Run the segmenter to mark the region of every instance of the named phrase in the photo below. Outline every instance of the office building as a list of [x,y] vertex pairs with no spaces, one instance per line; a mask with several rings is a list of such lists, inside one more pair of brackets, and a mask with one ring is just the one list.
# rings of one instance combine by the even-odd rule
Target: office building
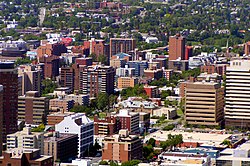
[[41,150],[41,154],[43,154],[44,142],[44,136],[42,132],[31,132],[31,128],[30,127],[26,127],[21,131],[19,131],[15,133],[7,135],[7,149],[19,148],[32,149],[39,149]]
[[16,149],[11,149],[3,152],[3,156],[0,159],[0,166],[29,166],[33,165],[42,166],[51,166],[54,164],[52,156],[49,156],[41,155],[41,151],[38,149],[32,149],[18,148],[14,148]]
[[116,75],[119,77],[134,77],[135,75],[135,69],[133,68],[128,68],[128,65],[125,65],[125,68],[117,68],[116,71]]
[[3,139],[2,141],[3,137],[3,87],[4,86],[0,85],[0,157],[2,154],[3,148],[2,144],[3,146]]
[[133,87],[138,84],[138,78],[132,77],[120,77],[119,76],[118,81],[117,87],[120,89],[131,87]]
[[187,71],[189,68],[189,61],[187,60],[181,60],[177,59],[179,60],[169,60],[168,63],[168,69],[173,69],[175,71]]
[[129,68],[134,68],[135,70],[135,76],[138,77],[142,77],[144,74],[144,70],[148,68],[148,64],[147,61],[130,61],[126,64],[128,64]]
[[94,134],[97,135],[110,135],[117,134],[120,129],[120,122],[118,118],[117,117],[108,115],[104,118],[98,117],[96,114],[94,117]]
[[234,60],[230,62],[230,66],[226,68],[226,94],[225,121],[225,125],[229,127],[250,128],[250,119],[247,117],[250,117],[250,104],[249,106],[250,98],[249,100],[250,94],[250,83],[249,85],[250,77],[250,72],[249,74],[250,66],[250,60]]
[[217,126],[221,126],[224,119],[224,87],[221,87],[220,83],[208,82],[195,82],[193,83],[187,83],[185,91],[185,119],[188,124],[196,125]]
[[55,125],[55,131],[58,131],[59,133],[76,134],[78,135],[78,157],[83,157],[87,152],[89,147],[93,144],[94,134],[94,123],[83,113],[75,113],[77,114],[73,114],[64,118],[64,120],[59,123]]
[[3,118],[3,131],[1,132],[3,135],[3,141],[5,144],[6,140],[6,135],[9,134],[15,133],[17,130],[17,121],[18,116],[17,112],[18,108],[18,75],[17,70],[14,66],[14,62],[0,62],[0,84],[3,85],[3,113],[4,111]]
[[184,37],[179,34],[177,34],[174,36],[169,37],[169,60],[175,60],[179,59],[184,60],[185,58],[185,37]]
[[80,89],[85,95],[89,94],[91,98],[92,97],[96,97],[100,92],[111,94],[115,93],[114,92],[114,82],[115,70],[113,67],[109,66],[104,66],[98,65],[100,66],[89,66],[83,69],[80,73]]
[[41,96],[38,91],[29,91],[25,93],[27,94],[26,95],[18,97],[18,119],[19,121],[23,121],[27,124],[38,125],[47,123],[47,116],[49,112],[49,98],[45,97],[41,97]]
[[136,40],[131,38],[110,38],[110,57],[119,53],[129,53],[129,52],[134,50],[136,46]]
[[122,129],[126,129],[132,134],[139,134],[139,113],[137,112],[131,112],[130,110],[126,109],[121,109],[117,115],[116,113],[116,117],[118,117],[120,122],[121,128]]
[[141,139],[138,136],[134,135],[129,135],[129,134],[128,130],[121,130],[120,129],[119,134],[114,135],[105,137],[103,143],[104,145],[102,151],[102,160],[111,160],[120,162],[124,162],[136,159],[138,160],[142,159],[142,148],[143,148]]
[[64,134],[56,132],[54,132],[52,136],[49,136],[44,139],[44,155],[54,156],[54,161],[67,162],[77,157],[78,152],[77,147],[78,149],[78,135],[76,134]]
[[37,66],[32,65],[26,65],[24,66],[20,66],[18,69],[18,76],[21,76],[21,86],[22,91],[21,95],[26,95],[24,94],[28,91],[39,91],[37,92],[41,93],[42,79],[42,73],[41,69],[38,69]]
[[59,96],[59,97],[55,99],[51,99],[49,102],[49,110],[53,112],[66,112],[70,110],[72,107],[73,109],[74,104],[74,100],[70,100],[65,98],[61,96]]

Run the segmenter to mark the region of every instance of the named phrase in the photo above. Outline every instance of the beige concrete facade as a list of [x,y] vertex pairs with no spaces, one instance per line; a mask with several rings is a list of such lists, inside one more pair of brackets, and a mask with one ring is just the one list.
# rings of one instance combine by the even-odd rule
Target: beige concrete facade
[[221,123],[224,119],[224,87],[221,87],[221,85],[217,83],[209,82],[197,82],[193,83],[187,83],[185,97],[185,119],[188,124],[199,125],[204,125],[208,126],[210,125],[214,126],[221,125]]
[[133,87],[137,84],[138,84],[138,79],[133,77],[119,77],[118,79],[118,83],[117,87],[120,89],[124,88]]

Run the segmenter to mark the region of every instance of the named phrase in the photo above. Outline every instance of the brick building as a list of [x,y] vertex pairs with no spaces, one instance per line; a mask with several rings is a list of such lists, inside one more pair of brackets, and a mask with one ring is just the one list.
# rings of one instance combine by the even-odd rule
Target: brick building
[[120,89],[124,88],[133,87],[137,84],[138,84],[138,78],[132,77],[119,77],[118,80],[117,87]]
[[59,74],[60,61],[59,57],[54,55],[50,55],[52,56],[44,56],[39,59],[39,62],[44,64],[44,77],[47,78],[53,78],[60,75]]
[[17,121],[18,113],[17,115],[18,105],[18,75],[17,70],[14,66],[14,62],[0,62],[0,84],[3,85],[3,108],[4,114],[2,111],[3,119],[3,129],[1,132],[3,135],[3,141],[5,144],[6,140],[6,135],[8,134],[15,133],[17,130]]
[[134,159],[138,159],[138,160],[142,159],[142,148],[143,148],[141,139],[138,136],[134,135],[129,135],[128,130],[121,130],[120,129],[119,134],[110,136],[104,138],[103,144],[104,144],[102,151],[102,160],[111,160],[120,162],[124,162],[129,161]]
[[18,120],[23,121],[27,124],[39,125],[40,124],[46,124],[47,120],[47,116],[49,112],[49,98],[45,97],[41,97],[40,93],[37,91],[30,91],[26,92],[26,95],[18,97]]
[[41,155],[39,149],[28,149],[20,148],[17,148],[9,150],[3,152],[3,156],[0,159],[0,166],[27,166],[31,165],[44,166],[52,166],[53,164],[53,158],[54,157],[50,156]]
[[78,151],[77,152],[78,144],[78,135],[76,134],[63,134],[58,132],[54,132],[56,133],[53,133],[53,136],[49,136],[44,139],[44,155],[54,156],[54,161],[67,162],[77,157]]
[[2,141],[3,137],[3,133],[2,135],[3,127],[3,87],[4,86],[0,85],[0,132],[1,130],[0,135],[0,157],[2,155],[3,145],[2,147],[3,143],[3,139]]
[[59,56],[62,54],[60,53],[67,53],[67,49],[65,45],[61,43],[56,43],[52,44],[48,43],[44,45],[42,45],[39,47],[38,47],[37,51],[37,55],[39,59],[43,57],[45,55],[50,56],[54,55]]
[[161,69],[156,69],[154,70],[144,70],[144,76],[155,80],[160,80],[158,79],[163,78],[163,70]]
[[47,118],[47,122],[48,120],[47,124],[53,126],[61,122],[65,117],[76,113],[72,112],[69,112],[59,111],[61,112],[56,112],[48,115]]
[[131,38],[110,38],[110,57],[119,53],[129,53],[129,51],[133,51],[135,49],[136,45],[136,40]]
[[175,60],[180,58],[182,60],[186,59],[185,58],[185,37],[184,37],[179,34],[177,34],[174,36],[169,37],[169,60]]
[[155,98],[159,97],[159,90],[157,86],[144,86],[144,89],[146,93],[149,98]]
[[137,112],[131,112],[130,110],[126,109],[121,109],[117,115],[116,113],[116,117],[118,117],[120,122],[121,128],[122,129],[126,129],[132,134],[139,134],[139,113]]
[[112,135],[118,133],[118,132],[120,129],[120,122],[118,118],[114,116],[109,116],[109,115],[104,118],[101,118],[96,115],[94,117],[94,134],[97,135]]

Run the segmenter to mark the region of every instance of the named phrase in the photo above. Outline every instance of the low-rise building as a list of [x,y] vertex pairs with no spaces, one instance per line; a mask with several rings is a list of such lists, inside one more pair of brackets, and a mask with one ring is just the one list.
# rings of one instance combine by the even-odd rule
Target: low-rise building
[[77,94],[68,94],[70,95],[66,95],[65,98],[67,100],[73,100],[75,104],[81,105],[84,106],[88,106],[89,104],[89,95]]
[[119,76],[118,81],[117,87],[120,89],[131,87],[134,87],[137,83],[138,85],[138,78],[132,77],[120,77]]
[[52,112],[59,112],[61,111],[66,112],[70,110],[72,107],[73,109],[74,104],[74,100],[72,100],[66,99],[60,96],[58,97],[60,98],[52,99],[50,100],[49,105],[49,110]]
[[112,135],[118,133],[118,132],[120,129],[120,122],[118,118],[114,116],[110,116],[108,115],[104,118],[99,117],[96,115],[95,114],[94,121],[94,134],[97,135]]
[[159,90],[157,86],[144,86],[144,90],[145,90],[148,97],[151,98],[155,98],[159,97]]
[[142,142],[140,138],[138,136],[134,135],[129,135],[128,130],[120,130],[118,134],[107,137],[104,138],[103,144],[104,144],[102,152],[102,160],[112,160],[120,162],[124,162],[129,161],[135,159],[142,159]]
[[72,112],[67,112],[59,111],[61,112],[56,112],[48,115],[47,118],[47,122],[48,120],[47,124],[50,125],[54,126],[55,125],[61,122],[66,116],[69,116],[76,113]]
[[44,141],[44,137],[43,133],[39,132],[31,132],[31,128],[27,127],[22,130],[24,131],[19,131],[15,133],[7,135],[7,149],[19,148],[30,149],[39,149],[41,150],[41,154],[43,154],[43,150],[44,146],[43,147]]

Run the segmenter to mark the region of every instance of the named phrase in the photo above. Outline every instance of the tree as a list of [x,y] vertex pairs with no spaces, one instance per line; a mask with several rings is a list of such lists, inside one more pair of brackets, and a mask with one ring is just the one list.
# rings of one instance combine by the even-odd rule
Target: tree
[[50,79],[46,79],[42,81],[43,90],[42,93],[43,96],[49,93],[52,93],[57,87],[56,83],[55,83]]
[[139,164],[140,162],[140,160],[130,160],[132,161],[128,161],[121,164],[121,166],[135,166]]
[[103,55],[99,55],[97,59],[99,63],[100,62],[102,63],[100,64],[105,64],[106,66],[107,62],[107,56]]
[[149,139],[147,144],[150,145],[152,145],[152,147],[155,147],[155,142],[157,141],[153,138],[151,138]]
[[97,103],[97,108],[100,110],[102,110],[106,108],[108,108],[109,104],[109,97],[107,93],[99,93],[97,98],[97,102],[96,105]]
[[146,145],[148,146],[144,146],[143,149],[143,158],[148,160],[150,158],[150,154],[153,153],[153,149],[152,145]]
[[30,64],[32,61],[27,57],[23,58],[19,58],[15,61],[15,65],[19,66],[20,65],[26,64]]
[[44,124],[40,124],[39,126],[31,129],[32,132],[43,132],[45,128],[45,125]]
[[107,161],[101,161],[100,160],[99,165],[109,165]]
[[71,109],[70,110],[71,112],[80,113],[85,113],[86,115],[90,115],[92,113],[93,109],[91,107],[79,105],[73,105],[75,106]]
[[163,128],[164,131],[168,131],[173,130],[175,126],[172,124],[168,125]]

